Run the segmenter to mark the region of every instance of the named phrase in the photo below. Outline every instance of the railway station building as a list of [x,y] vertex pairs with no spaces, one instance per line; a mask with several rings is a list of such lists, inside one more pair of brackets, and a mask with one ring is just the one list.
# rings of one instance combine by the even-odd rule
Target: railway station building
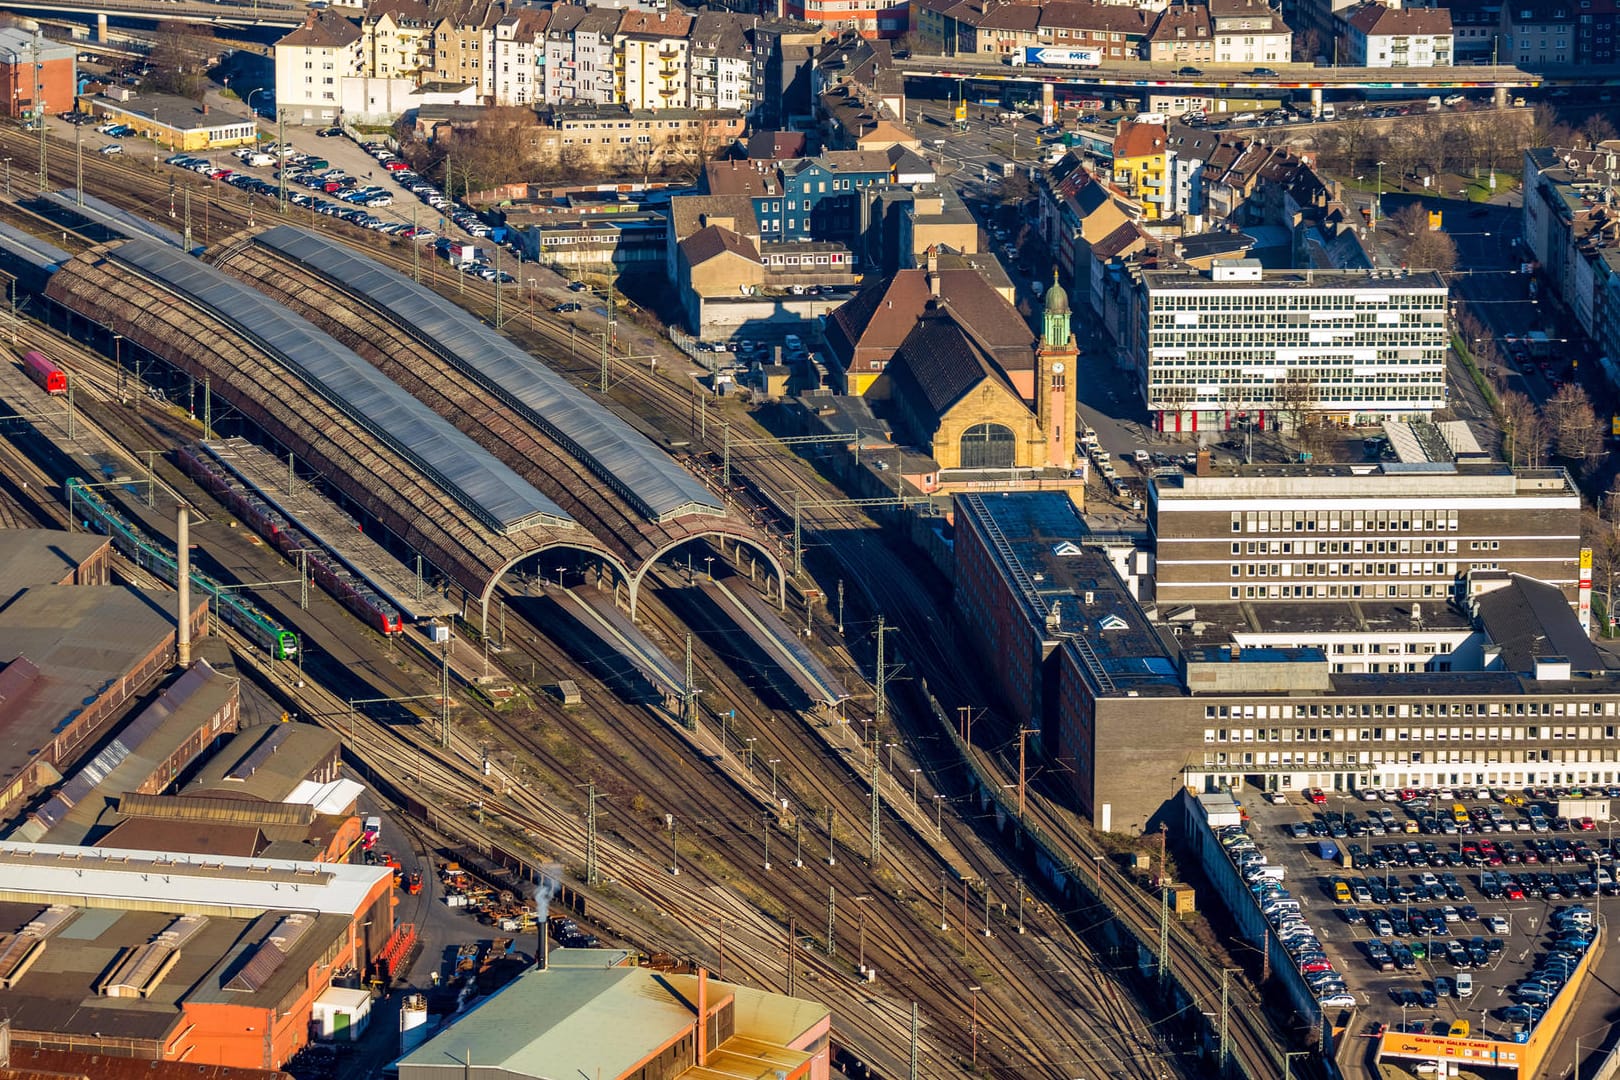
[[955,542],[957,605],[966,633],[986,658],[997,703],[1012,720],[1039,731],[1038,750],[1066,777],[1076,805],[1102,829],[1131,832],[1149,828],[1166,801],[1180,791],[1388,788],[1469,785],[1512,787],[1620,782],[1620,676],[1591,644],[1565,588],[1509,568],[1459,569],[1464,585],[1428,602],[1398,595],[1305,602],[1292,599],[1182,602],[1153,599],[1152,556],[1125,537],[1091,534],[1072,505],[1056,493],[957,496]]
[[111,1057],[264,1070],[281,1068],[309,1039],[315,1004],[354,972],[363,972],[393,934],[395,899],[391,868],[212,855],[195,856],[4,842],[0,848],[0,1010],[9,1017],[11,1047],[86,1051]]

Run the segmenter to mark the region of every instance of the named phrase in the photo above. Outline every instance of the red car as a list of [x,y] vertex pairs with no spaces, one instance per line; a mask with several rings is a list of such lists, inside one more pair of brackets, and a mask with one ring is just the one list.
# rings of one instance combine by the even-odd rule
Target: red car
[[1305,793],[1306,797],[1314,804],[1325,804],[1327,800],[1325,792],[1319,788],[1309,788]]
[[1512,901],[1522,901],[1525,897],[1522,889],[1517,883],[1504,887],[1504,894],[1506,899]]
[[1574,823],[1577,828],[1582,831],[1591,831],[1595,829],[1595,824],[1594,819],[1588,816],[1584,816]]
[[408,170],[410,168],[409,164],[403,161],[393,160],[384,163],[384,168],[391,172],[399,172]]

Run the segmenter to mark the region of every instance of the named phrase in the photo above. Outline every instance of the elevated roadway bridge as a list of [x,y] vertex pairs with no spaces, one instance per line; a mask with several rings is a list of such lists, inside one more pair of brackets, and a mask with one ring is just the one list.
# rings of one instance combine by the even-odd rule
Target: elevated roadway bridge
[[145,23],[173,22],[202,23],[247,28],[258,27],[291,29],[301,24],[308,10],[308,5],[290,3],[285,0],[14,0],[6,0],[0,9],[37,16],[56,16],[96,24],[98,41],[104,41],[108,19]]
[[1170,92],[1237,92],[1245,97],[1308,92],[1317,112],[1325,101],[1356,91],[1410,90],[1416,92],[1491,90],[1498,105],[1506,105],[1513,91],[1555,85],[1620,85],[1620,67],[1569,67],[1532,71],[1506,64],[1438,67],[1365,68],[1282,63],[1267,67],[1231,64],[1205,64],[1196,68],[1178,63],[1117,62],[1092,68],[1009,64],[997,57],[969,55],[947,56],[916,55],[894,62],[894,69],[909,83],[924,79],[1023,86],[1040,93],[1049,115],[1057,87]]

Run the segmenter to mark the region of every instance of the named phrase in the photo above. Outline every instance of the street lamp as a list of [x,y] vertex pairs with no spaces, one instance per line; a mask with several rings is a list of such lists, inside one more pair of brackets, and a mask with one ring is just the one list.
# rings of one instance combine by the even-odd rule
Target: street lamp
[[754,745],[757,737],[746,737],[747,768],[751,774],[753,770],[753,765]]
[[912,794],[914,809],[917,805],[918,797],[917,791],[918,777],[921,771],[921,768],[911,768],[907,771],[911,774],[912,780]]
[[1381,160],[1376,162],[1377,174],[1377,183],[1375,199],[1373,203],[1372,214],[1372,222],[1375,226],[1379,217],[1382,191],[1381,172],[1385,163]]
[[968,989],[970,993],[972,1004],[972,1012],[970,1028],[970,1036],[972,1045],[971,1056],[972,1064],[976,1069],[977,1057],[977,996],[983,987],[977,985],[970,985]]
[[673,814],[666,813],[665,817],[666,823],[670,831],[672,855],[671,876],[679,876],[677,833],[676,819]]
[[714,556],[705,556],[706,572],[707,580],[713,583],[712,568],[712,564],[714,560]]
[[264,91],[265,87],[257,87],[250,91],[245,101],[250,113],[254,117],[255,129],[257,122],[257,114],[253,112],[252,101],[254,95]]
[[777,786],[776,767],[779,763],[781,759],[777,758],[768,759],[771,771],[771,795],[772,803],[775,804],[778,798]]
[[944,801],[947,797],[942,794],[936,794],[934,797],[936,808],[936,832],[942,836],[942,812]]

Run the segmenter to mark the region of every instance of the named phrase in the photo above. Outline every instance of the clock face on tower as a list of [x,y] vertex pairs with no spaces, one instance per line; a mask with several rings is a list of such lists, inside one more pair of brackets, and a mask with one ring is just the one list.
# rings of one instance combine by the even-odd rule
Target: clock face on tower
[[1065,365],[1061,362],[1055,362],[1051,369],[1054,374],[1063,374],[1065,370]]

